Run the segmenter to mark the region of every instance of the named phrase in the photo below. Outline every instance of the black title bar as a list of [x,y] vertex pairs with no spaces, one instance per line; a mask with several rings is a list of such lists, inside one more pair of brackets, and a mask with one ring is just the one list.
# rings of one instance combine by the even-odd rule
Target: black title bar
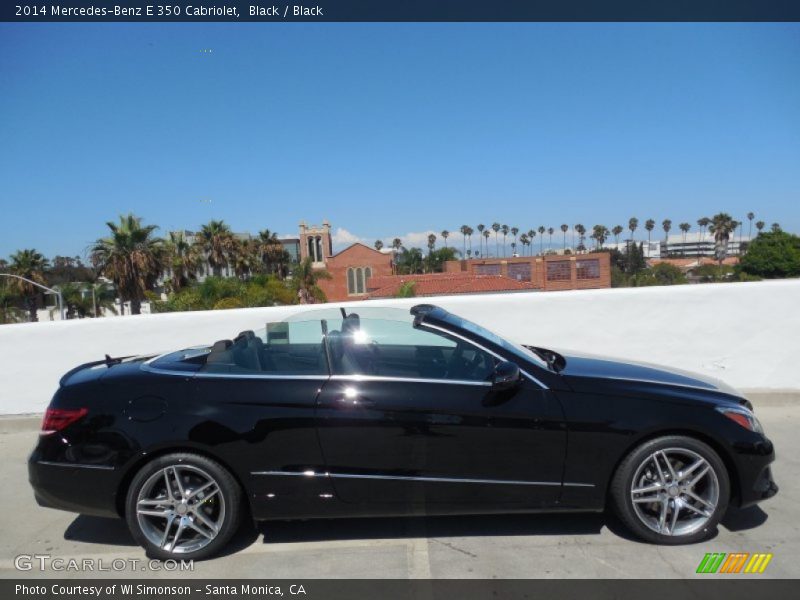
[[796,0],[321,0],[308,2],[217,0],[162,1],[146,0],[96,0],[34,1],[4,0],[0,5],[0,21],[11,22],[523,22],[590,21],[601,22],[692,21],[755,22],[800,21],[800,1]]

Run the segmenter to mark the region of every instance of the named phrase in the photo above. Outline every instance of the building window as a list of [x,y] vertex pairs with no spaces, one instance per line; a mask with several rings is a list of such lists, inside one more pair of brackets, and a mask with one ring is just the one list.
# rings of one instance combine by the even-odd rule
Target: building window
[[372,276],[372,271],[370,267],[352,267],[347,269],[347,286],[349,295],[356,295],[366,293],[367,287],[367,280]]
[[512,263],[508,264],[508,277],[520,281],[532,281],[531,272],[531,263],[527,262],[522,263]]
[[475,275],[501,275],[501,268],[500,264],[494,264],[485,264],[475,265]]
[[546,273],[547,281],[571,281],[571,274],[570,261],[560,260],[562,261],[551,261],[546,263],[547,265]]
[[587,259],[585,260],[580,260],[576,261],[576,269],[577,279],[579,280],[600,279],[600,271],[599,260],[595,259]]

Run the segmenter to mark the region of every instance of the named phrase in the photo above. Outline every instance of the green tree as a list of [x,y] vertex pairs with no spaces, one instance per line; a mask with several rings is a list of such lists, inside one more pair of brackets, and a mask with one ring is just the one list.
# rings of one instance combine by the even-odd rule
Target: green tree
[[415,289],[416,281],[407,281],[402,283],[395,296],[395,297],[400,298],[410,298],[416,296]]
[[714,236],[715,240],[715,255],[718,262],[721,265],[727,255],[728,243],[731,235],[735,230],[738,224],[728,213],[719,213],[710,219],[709,230]]
[[[27,279],[41,285],[45,284],[45,271],[50,265],[48,260],[40,253],[33,249],[24,249],[10,255],[11,261],[8,269],[10,274]],[[31,322],[38,321],[37,311],[39,299],[41,295],[41,289],[29,282],[14,278],[8,287],[21,299],[26,308]]]
[[384,245],[382,240],[376,240],[374,244],[374,246],[377,251],[381,251]]
[[674,285],[687,283],[687,279],[680,269],[674,265],[667,263],[660,263],[649,269],[644,269],[634,275],[631,279],[631,285],[635,287],[662,285]]
[[766,278],[780,278],[800,276],[800,237],[781,231],[775,232],[761,232],[751,243],[747,253],[741,259],[736,271],[750,275]]
[[499,249],[499,243],[498,234],[501,228],[501,224],[497,222],[494,222],[491,227],[492,231],[494,231],[495,235],[496,243],[496,256],[498,257],[500,256]]
[[140,218],[131,214],[119,217],[119,223],[107,222],[111,235],[107,237],[98,239],[90,249],[91,262],[98,271],[113,282],[122,301],[130,301],[132,315],[141,313],[141,302],[146,299],[145,292],[153,289],[163,271],[166,260],[163,240],[154,235],[157,229],[155,225],[143,226]]
[[504,224],[501,227],[501,231],[504,237],[504,245],[503,254],[504,258],[506,256],[506,252],[507,236],[509,232],[509,226]]
[[634,233],[635,235],[635,231],[638,227],[638,219],[635,217],[631,217],[629,221],[628,227],[631,232],[631,237],[632,241],[635,240]]
[[202,258],[196,246],[188,242],[183,231],[178,232],[170,232],[164,246],[166,264],[170,278],[170,290],[178,291],[188,285],[190,281],[195,280],[202,267]]
[[483,241],[485,226],[484,224],[478,224],[476,228],[478,232],[479,236],[479,238],[480,252],[481,256],[485,256],[485,253],[483,249]]
[[655,227],[655,221],[652,219],[648,219],[645,223],[645,228],[647,232],[648,236],[648,244],[650,243],[651,239],[651,233]]
[[447,240],[450,234],[450,232],[446,229],[441,232],[441,236],[444,241],[445,247],[447,247]]
[[233,245],[233,235],[228,225],[221,220],[213,220],[208,223],[201,226],[201,230],[197,235],[197,243],[199,247],[204,253],[212,272],[215,277],[221,277],[223,268],[228,266],[229,254]]
[[296,266],[292,275],[292,283],[296,292],[300,304],[310,304],[327,301],[325,295],[319,285],[319,281],[325,279],[331,279],[331,275],[325,269],[314,269],[312,265],[311,257],[307,257],[306,259]]
[[665,233],[664,246],[663,256],[668,256],[668,238],[672,225],[672,221],[669,219],[664,219],[662,222],[662,227]]

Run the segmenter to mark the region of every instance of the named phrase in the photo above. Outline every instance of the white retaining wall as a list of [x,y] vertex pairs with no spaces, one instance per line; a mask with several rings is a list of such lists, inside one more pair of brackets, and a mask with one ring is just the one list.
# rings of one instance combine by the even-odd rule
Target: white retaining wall
[[[478,295],[372,301],[368,305],[410,306],[422,302],[432,302],[519,342],[663,364],[715,376],[743,390],[800,390],[800,280],[779,281],[557,292]],[[0,326],[0,414],[42,413],[65,371],[83,362],[102,359],[104,355],[119,356],[173,350],[235,336],[240,330],[261,328],[263,323],[320,305],[129,316]]]

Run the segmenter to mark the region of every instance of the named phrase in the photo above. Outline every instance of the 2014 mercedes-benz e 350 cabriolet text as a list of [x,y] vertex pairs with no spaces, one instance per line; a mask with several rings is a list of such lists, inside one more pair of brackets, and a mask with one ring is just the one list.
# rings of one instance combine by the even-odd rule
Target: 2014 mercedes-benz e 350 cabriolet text
[[106,360],[80,366],[65,374],[45,416],[39,441],[29,460],[29,477],[39,504],[91,515],[125,517],[135,539],[155,558],[203,558],[224,547],[243,520],[331,517],[462,514],[614,510],[625,525],[643,540],[663,544],[691,543],[711,536],[729,505],[749,506],[778,492],[770,471],[775,453],[745,397],[720,382],[682,372],[514,344],[469,321],[429,304],[409,310],[370,307],[312,310],[215,344],[156,356]]

